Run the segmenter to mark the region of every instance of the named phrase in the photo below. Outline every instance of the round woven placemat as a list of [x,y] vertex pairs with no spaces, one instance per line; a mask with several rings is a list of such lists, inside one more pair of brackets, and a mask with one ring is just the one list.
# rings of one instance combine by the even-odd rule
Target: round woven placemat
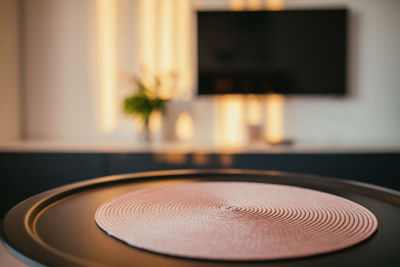
[[267,260],[300,257],[332,252],[354,245],[366,239],[376,231],[378,224],[376,217],[367,209],[356,203],[341,197],[326,193],[298,187],[281,185],[241,182],[198,182],[151,188],[133,192],[111,200],[100,206],[96,212],[95,219],[98,226],[110,235],[135,247],[159,253],[184,257],[215,260]]

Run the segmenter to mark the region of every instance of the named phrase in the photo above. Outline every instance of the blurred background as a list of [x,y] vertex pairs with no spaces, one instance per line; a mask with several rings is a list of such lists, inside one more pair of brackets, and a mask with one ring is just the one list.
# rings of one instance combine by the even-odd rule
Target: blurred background
[[[288,171],[330,176],[361,181],[399,189],[400,137],[400,28],[400,0],[138,0],[1,0],[0,5],[0,166],[2,214],[14,204],[31,195],[53,187],[72,182],[112,174],[162,169],[193,168],[239,168]],[[198,91],[198,36],[196,11],[235,11],[323,9],[341,8],[347,10],[346,39],[346,92],[340,95],[226,94],[201,95]],[[150,82],[155,75],[167,78],[157,90],[158,96],[168,100],[164,116],[157,110],[151,113],[149,121],[150,141],[143,139],[145,125],[140,116],[126,116],[122,102],[135,91],[135,77],[147,82],[150,91],[156,87]]]

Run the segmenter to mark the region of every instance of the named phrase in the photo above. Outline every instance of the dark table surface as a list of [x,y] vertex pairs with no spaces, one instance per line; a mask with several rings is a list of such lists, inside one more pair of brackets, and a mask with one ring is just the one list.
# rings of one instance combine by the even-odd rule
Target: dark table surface
[[[381,266],[390,265],[400,265],[400,196],[399,192],[365,184],[313,176],[278,172],[239,170],[189,170],[185,171],[165,171],[105,177],[60,187],[32,197],[14,207],[5,217],[2,225],[3,237],[9,249],[19,257],[34,265],[39,264],[54,266],[222,266],[229,264],[236,266],[347,266],[352,264]],[[332,253],[304,258],[274,261],[240,262],[206,261],[166,256],[131,247],[107,235],[96,226],[94,216],[96,209],[103,203],[119,195],[148,187],[171,184],[193,182],[198,181],[245,181],[294,185],[318,190],[338,195],[359,203],[375,214],[379,223],[378,231],[369,239],[355,246]]]

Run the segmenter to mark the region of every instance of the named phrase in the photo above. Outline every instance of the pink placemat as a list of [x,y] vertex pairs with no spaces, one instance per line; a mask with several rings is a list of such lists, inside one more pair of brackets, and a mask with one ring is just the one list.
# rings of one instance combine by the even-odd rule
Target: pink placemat
[[222,260],[263,260],[282,259],[308,256],[336,251],[356,244],[368,238],[376,231],[378,224],[376,217],[368,210],[357,203],[341,197],[326,193],[298,187],[272,184],[240,182],[197,182],[151,188],[133,192],[111,200],[100,206],[96,212],[95,219],[98,226],[110,235],[134,247],[169,255],[201,259]]

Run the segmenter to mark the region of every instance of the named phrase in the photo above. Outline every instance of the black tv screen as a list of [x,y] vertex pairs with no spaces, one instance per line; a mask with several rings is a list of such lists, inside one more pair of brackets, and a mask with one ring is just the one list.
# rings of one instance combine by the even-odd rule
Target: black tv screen
[[198,77],[198,94],[203,95],[226,94],[267,94],[272,93],[301,95],[305,94],[326,95],[346,95],[346,75],[347,9],[325,9],[323,10],[292,10],[270,11],[197,11]]

